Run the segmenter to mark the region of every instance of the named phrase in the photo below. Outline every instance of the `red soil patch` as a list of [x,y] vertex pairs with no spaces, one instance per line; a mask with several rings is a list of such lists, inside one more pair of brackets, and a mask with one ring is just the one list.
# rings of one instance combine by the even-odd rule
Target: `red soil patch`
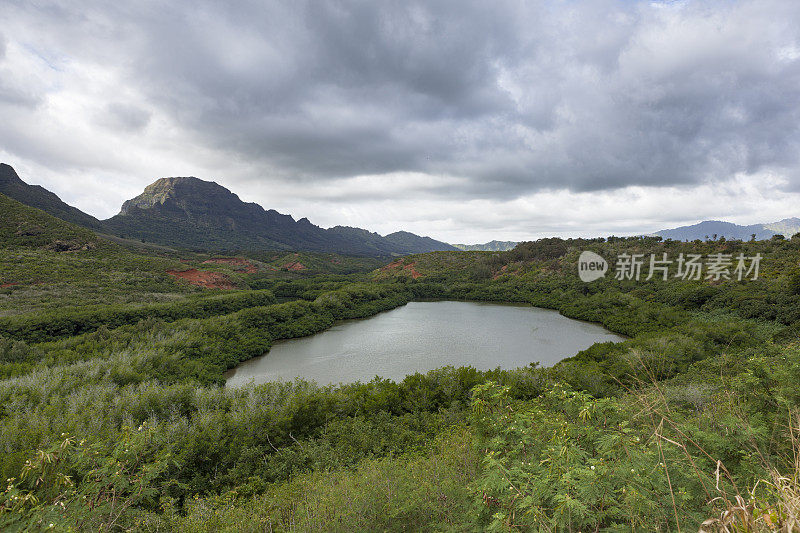
[[380,268],[381,271],[386,271],[394,268],[401,265],[402,263],[402,258],[401,260],[397,260],[390,263]]
[[223,264],[233,266],[236,272],[249,273],[254,273],[258,272],[258,268],[254,264],[247,260],[240,258],[216,258],[203,261],[203,264]]
[[413,262],[406,265],[405,264],[404,270],[409,271],[413,279],[417,279],[422,275],[414,269],[416,262]]
[[6,283],[0,284],[0,288],[6,288],[17,285],[19,284],[16,282],[8,282],[10,283]]
[[493,277],[492,279],[495,280],[497,279],[507,271],[508,267],[508,265],[504,265]]
[[236,287],[225,274],[217,272],[201,271],[193,269],[182,271],[167,271],[168,274],[178,279],[182,279],[194,285],[209,289],[235,289]]
[[290,262],[281,266],[281,268],[286,269],[290,271],[300,271],[306,269],[306,268],[302,263],[298,262]]
[[402,262],[402,258],[386,265],[379,270],[386,271],[397,267],[401,267],[403,271],[405,271],[414,279],[420,278],[422,274],[421,274],[415,270],[416,262],[412,262],[403,266]]

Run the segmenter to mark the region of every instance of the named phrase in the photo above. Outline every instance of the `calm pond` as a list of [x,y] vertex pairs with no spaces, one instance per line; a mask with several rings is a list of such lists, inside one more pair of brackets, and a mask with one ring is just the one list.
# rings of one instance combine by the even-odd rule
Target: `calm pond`
[[427,371],[444,366],[472,366],[479,369],[516,368],[538,361],[544,366],[550,366],[598,342],[625,340],[598,325],[566,318],[553,311],[524,305],[444,301],[431,302],[414,302],[366,319],[344,321],[323,332],[307,337],[276,342],[268,354],[247,361],[227,373],[227,386],[236,387],[252,381],[256,383],[279,380],[290,381],[298,376],[321,384],[371,381],[376,375],[398,381],[410,374]]

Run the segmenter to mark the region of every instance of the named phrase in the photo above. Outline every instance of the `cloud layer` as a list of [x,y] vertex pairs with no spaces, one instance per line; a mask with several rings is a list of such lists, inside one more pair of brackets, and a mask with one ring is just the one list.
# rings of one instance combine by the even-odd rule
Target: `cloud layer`
[[[221,182],[247,199],[323,224],[359,224],[380,232],[406,228],[452,240],[535,237],[546,234],[648,231],[667,223],[714,217],[765,222],[776,215],[758,208],[778,201],[787,217],[800,181],[800,4],[792,0],[621,1],[616,0],[387,2],[212,2],[36,2],[6,0],[0,8],[0,86],[0,156],[30,180],[37,181],[99,217],[113,214],[122,202],[158,176],[191,174]],[[634,224],[623,209],[633,196],[650,209]],[[695,214],[682,212],[685,198],[705,194]],[[570,208],[585,204],[596,218],[590,226]],[[482,216],[473,216],[464,206],[480,207]],[[593,197],[603,210],[590,209]],[[754,193],[764,202],[753,206]]]

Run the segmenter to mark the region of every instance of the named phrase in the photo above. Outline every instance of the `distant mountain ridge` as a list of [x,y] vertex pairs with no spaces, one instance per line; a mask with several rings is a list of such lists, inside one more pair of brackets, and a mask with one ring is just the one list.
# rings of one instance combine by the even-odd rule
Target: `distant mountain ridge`
[[405,231],[399,231],[386,235],[384,239],[400,249],[407,250],[419,250],[412,253],[425,253],[435,251],[455,251],[457,249],[451,245],[438,241],[426,236],[421,236]]
[[770,239],[774,235],[780,234],[788,238],[796,233],[800,233],[800,218],[793,217],[771,223],[747,225],[739,225],[728,222],[715,220],[705,221],[692,225],[659,231],[653,234],[663,238],[682,241],[704,240],[723,237],[727,239],[735,239],[747,241],[752,239],[754,235],[756,240]]
[[788,238],[797,233],[800,233],[800,218],[796,217],[793,217],[785,219],[772,223],[764,224],[764,227],[768,230],[776,232],[776,234],[780,234]]
[[470,245],[464,244],[453,244],[454,247],[463,251],[505,251],[513,249],[519,243],[514,241],[504,241],[492,240],[487,243]]
[[353,255],[387,256],[434,251],[455,250],[449,244],[406,232],[397,232],[384,237],[363,229],[338,226],[327,230],[313,224],[306,217],[299,220],[271,209],[267,211],[258,204],[244,202],[235,194],[219,184],[194,177],[172,177],[159,179],[147,186],[140,195],[123,203],[120,213],[109,219],[101,221],[63,202],[54,194],[41,187],[25,184],[9,165],[1,164],[0,169],[0,191],[24,204],[39,208],[58,218],[101,232],[163,245],[210,251],[253,250],[287,250],[331,252]]
[[424,253],[434,251],[453,251],[457,249],[446,243],[427,237],[422,237],[409,232],[400,231],[382,236],[364,229],[344,226],[335,226],[325,231],[347,238],[360,240],[383,254],[398,254]]
[[335,226],[325,230],[330,234],[334,235],[347,240],[363,242],[363,245],[375,251],[374,255],[391,255],[396,252],[396,248],[386,241],[382,236],[377,233],[360,228],[345,226]]

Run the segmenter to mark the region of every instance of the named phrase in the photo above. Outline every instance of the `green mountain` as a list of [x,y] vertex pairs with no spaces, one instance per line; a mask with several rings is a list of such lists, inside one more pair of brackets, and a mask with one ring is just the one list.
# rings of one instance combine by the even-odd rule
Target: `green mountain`
[[145,188],[142,194],[124,203],[119,214],[103,222],[104,229],[114,234],[179,247],[208,250],[257,249],[285,250],[338,251],[343,253],[364,254],[369,252],[368,247],[330,235],[323,229],[312,224],[304,218],[297,221],[274,210],[266,210],[254,203],[245,203],[235,194],[218,184],[193,177],[172,177],[160,179]]
[[325,230],[331,235],[353,242],[359,242],[368,247],[373,251],[372,255],[381,256],[385,256],[396,255],[402,253],[396,246],[377,233],[360,228],[345,226],[335,226]]
[[339,226],[326,230],[313,224],[305,218],[295,221],[292,217],[273,210],[264,210],[259,204],[242,202],[238,196],[219,184],[192,177],[161,178],[145,188],[142,194],[124,203],[120,213],[102,223],[104,231],[130,238],[135,238],[166,245],[205,250],[298,250],[370,256],[387,256],[437,250],[449,250],[454,249],[445,243],[401,231],[385,237],[362,229]]
[[57,218],[41,210],[23,204],[1,193],[0,196],[0,248],[44,248],[56,251],[74,251],[91,249],[96,246],[98,239],[93,232]]
[[97,230],[101,228],[101,221],[63,202],[57,195],[38,185],[30,185],[21,180],[13,168],[6,164],[0,162],[0,193],[31,207],[43,210],[53,216],[71,223]]
[[501,241],[493,240],[484,244],[476,244],[472,245],[462,244],[453,244],[452,246],[463,251],[505,251],[513,249],[518,243],[513,241]]
[[426,236],[422,237],[412,233],[404,231],[398,231],[385,236],[384,239],[396,247],[403,253],[423,253],[435,251],[453,251],[457,249],[451,245],[438,241]]
[[431,251],[449,251],[456,250],[451,245],[428,237],[421,237],[415,234],[402,231],[383,236],[365,229],[342,226],[336,226],[326,230],[330,233],[362,242],[375,249],[377,255],[402,255],[416,253],[423,253]]

